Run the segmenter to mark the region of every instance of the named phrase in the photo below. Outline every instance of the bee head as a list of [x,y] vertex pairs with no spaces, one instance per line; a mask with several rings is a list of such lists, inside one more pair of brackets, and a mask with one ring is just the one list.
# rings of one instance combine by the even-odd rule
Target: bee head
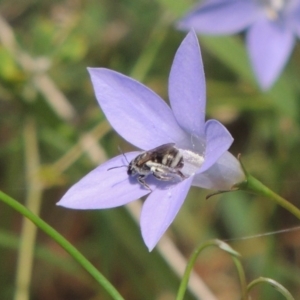
[[135,169],[133,164],[132,161],[131,161],[128,166],[127,173],[129,176],[133,176],[137,173],[136,169]]

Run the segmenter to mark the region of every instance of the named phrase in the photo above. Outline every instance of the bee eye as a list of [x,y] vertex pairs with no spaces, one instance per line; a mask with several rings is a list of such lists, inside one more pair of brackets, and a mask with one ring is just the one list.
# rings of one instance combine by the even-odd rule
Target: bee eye
[[127,174],[129,175],[133,175],[134,174],[134,170],[131,166],[130,164],[127,170]]

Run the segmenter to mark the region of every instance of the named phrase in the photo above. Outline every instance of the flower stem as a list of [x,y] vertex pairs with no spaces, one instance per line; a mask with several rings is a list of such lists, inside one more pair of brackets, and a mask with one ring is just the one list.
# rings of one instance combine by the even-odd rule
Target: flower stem
[[92,277],[104,288],[113,299],[118,300],[125,300],[119,293],[112,285],[92,264],[73,246],[60,234],[54,229],[40,218],[34,214],[24,206],[17,201],[1,191],[0,192],[0,199],[5,203],[17,211],[30,220],[38,227],[42,230],[54,240],[72,256]]
[[229,245],[222,241],[216,239],[214,240],[210,240],[202,244],[196,248],[188,262],[180,285],[177,293],[176,300],[183,300],[188,283],[190,275],[195,264],[196,260],[201,252],[206,248],[212,246],[216,246],[220,248],[222,250],[228,253],[233,259],[238,271],[238,275],[240,279],[242,292],[242,300],[246,300],[246,284],[245,275],[241,265],[237,257],[239,257],[239,254],[230,247]]
[[240,259],[238,259],[235,255],[231,255],[233,261],[236,267],[238,273],[239,281],[240,279],[241,293],[241,300],[247,300],[247,286],[245,274],[244,270],[241,263]]
[[295,206],[291,203],[274,192],[267,187],[251,175],[247,173],[247,180],[235,186],[240,190],[242,190],[246,191],[259,195],[267,197],[273,200],[279,205],[286,209],[287,210],[299,219],[300,219],[300,210]]
[[272,279],[268,278],[261,277],[254,280],[249,284],[247,288],[247,292],[249,293],[252,288],[261,283],[267,283],[270,285],[284,296],[286,300],[295,300],[293,296],[291,294],[286,288],[276,281]]

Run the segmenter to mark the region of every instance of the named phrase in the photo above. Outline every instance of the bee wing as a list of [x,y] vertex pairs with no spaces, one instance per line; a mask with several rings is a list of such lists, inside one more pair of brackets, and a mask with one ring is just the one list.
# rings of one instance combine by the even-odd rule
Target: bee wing
[[160,161],[165,154],[171,152],[174,148],[175,143],[167,143],[169,144],[164,144],[153,149],[151,149],[142,153],[142,154],[138,156],[136,160],[137,160],[136,163],[138,166],[142,166],[144,164],[149,161],[158,159]]
[[155,154],[159,155],[163,155],[169,152],[174,149],[175,143],[167,143],[169,144],[164,144],[148,151],[146,152],[150,154],[149,155]]

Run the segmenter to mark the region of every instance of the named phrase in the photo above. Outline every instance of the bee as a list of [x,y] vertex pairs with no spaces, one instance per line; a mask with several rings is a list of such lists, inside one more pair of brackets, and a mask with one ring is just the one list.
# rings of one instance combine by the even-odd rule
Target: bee
[[145,181],[146,177],[151,174],[157,179],[163,181],[172,181],[177,179],[182,180],[186,178],[181,171],[184,165],[183,156],[180,151],[173,142],[168,144],[164,144],[151,150],[143,152],[131,161],[128,166],[127,173],[130,176],[137,176],[137,180],[141,185],[150,190],[151,190]]
[[[157,179],[163,181],[184,180],[182,179],[188,178],[181,171],[184,165],[183,156],[179,149],[175,145],[175,143],[167,143],[169,144],[164,144],[148,151],[143,152],[130,161],[127,167],[127,174],[130,176],[137,176],[137,180],[141,185],[151,191],[151,189],[145,180],[147,176],[152,175]],[[114,167],[109,169],[110,170],[119,167]],[[127,160],[126,156],[124,155],[126,160]]]
[[[127,167],[127,174],[130,176],[136,176],[138,182],[144,187],[151,191],[151,189],[145,180],[150,175],[161,181],[181,181],[191,176],[193,172],[199,168],[203,162],[203,157],[189,150],[184,150],[176,147],[174,143],[167,143],[169,144],[164,144],[153,149],[143,152],[130,161]],[[114,167],[109,169],[110,170],[119,167]],[[126,156],[124,155],[126,160],[127,160]]]

